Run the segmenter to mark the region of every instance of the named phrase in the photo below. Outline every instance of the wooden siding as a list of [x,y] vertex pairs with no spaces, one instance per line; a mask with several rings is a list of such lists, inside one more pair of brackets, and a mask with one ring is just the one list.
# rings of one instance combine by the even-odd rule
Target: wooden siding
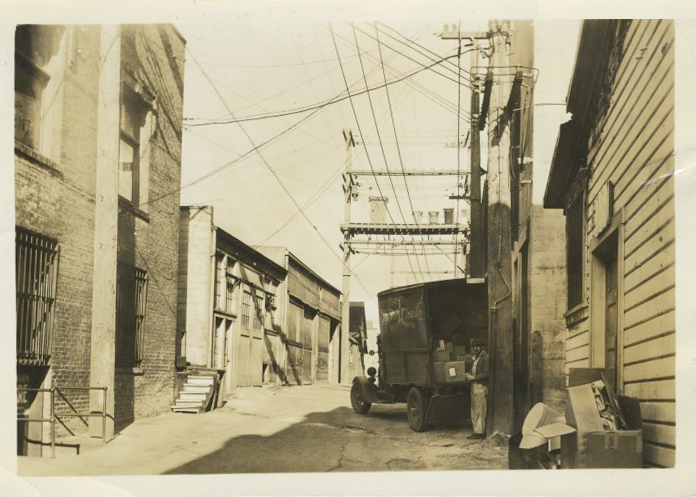
[[[672,20],[634,20],[624,39],[624,54],[615,77],[608,111],[599,124],[588,152],[589,177],[587,186],[586,233],[588,246],[601,235],[595,227],[595,215],[601,189],[610,181],[614,186],[614,214],[623,217],[623,236],[619,243],[624,260],[618,263],[621,269],[622,316],[619,320],[621,383],[619,387],[623,393],[640,399],[644,421],[644,460],[648,466],[672,467],[675,459],[675,261],[674,187],[672,174],[674,170],[674,29]],[[590,318],[569,322],[566,338],[566,374],[570,368],[603,365],[592,364]],[[588,248],[585,255],[584,302],[590,302],[590,271],[593,255]]]

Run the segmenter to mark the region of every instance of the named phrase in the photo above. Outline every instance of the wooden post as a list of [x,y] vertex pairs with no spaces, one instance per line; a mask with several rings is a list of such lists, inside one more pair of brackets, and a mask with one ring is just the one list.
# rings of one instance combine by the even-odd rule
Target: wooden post
[[470,110],[471,120],[471,135],[470,139],[471,151],[471,173],[470,202],[471,206],[470,223],[470,235],[469,276],[475,278],[484,277],[485,273],[483,251],[483,239],[481,209],[481,175],[480,160],[481,162],[479,119],[479,83],[474,71],[478,61],[478,50],[472,50],[471,55],[471,62],[470,67],[472,79],[471,106]]
[[511,228],[510,156],[510,134],[506,130],[505,109],[512,86],[512,79],[506,74],[512,71],[500,69],[509,66],[509,37],[511,33],[509,21],[490,21],[491,46],[493,50],[490,63],[495,78],[491,94],[488,118],[488,134],[489,138],[487,183],[488,187],[487,273],[488,278],[489,328],[488,349],[491,357],[490,406],[487,430],[489,434],[496,432],[511,434],[513,430],[513,369],[512,309]]
[[[351,252],[349,231],[344,231],[343,252],[343,267],[342,290],[340,353],[340,364],[339,383],[343,384],[347,384],[353,379],[349,378],[349,365],[348,356],[350,352],[350,343],[349,339],[350,325],[350,291],[351,279],[350,256]],[[344,222],[346,226],[350,224],[351,218],[352,188],[353,182],[351,176],[352,149],[355,145],[351,130],[344,130],[344,136],[346,143],[346,167],[344,185],[345,194],[344,217]]]

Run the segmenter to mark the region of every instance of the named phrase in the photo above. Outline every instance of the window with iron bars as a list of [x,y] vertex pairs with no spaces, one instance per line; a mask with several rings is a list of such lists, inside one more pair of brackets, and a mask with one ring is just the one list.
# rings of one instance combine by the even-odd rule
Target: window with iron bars
[[126,264],[119,264],[118,270],[116,307],[117,305],[116,324],[116,365],[127,367],[137,367],[141,365],[144,349],[144,327],[147,299],[147,291],[148,277],[146,271]]
[[58,270],[58,242],[42,235],[17,227],[16,232],[16,298],[17,338],[16,347],[18,364],[33,365],[47,365],[50,359],[55,312]]
[[250,327],[252,307],[252,293],[245,288],[243,292],[242,309],[242,325],[247,328]]

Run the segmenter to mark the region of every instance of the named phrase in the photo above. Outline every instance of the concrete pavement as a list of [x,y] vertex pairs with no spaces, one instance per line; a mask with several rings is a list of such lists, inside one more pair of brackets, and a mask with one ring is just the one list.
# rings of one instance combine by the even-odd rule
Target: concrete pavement
[[507,450],[489,441],[470,441],[465,438],[471,433],[470,423],[438,424],[423,433],[415,433],[409,429],[404,405],[374,405],[367,415],[356,415],[350,407],[348,388],[332,386],[303,386],[276,388],[239,388],[221,409],[200,415],[168,414],[135,422],[107,445],[82,455],[55,459],[19,458],[18,471],[21,476],[202,474],[231,473],[420,470],[474,469],[503,469],[507,467]]

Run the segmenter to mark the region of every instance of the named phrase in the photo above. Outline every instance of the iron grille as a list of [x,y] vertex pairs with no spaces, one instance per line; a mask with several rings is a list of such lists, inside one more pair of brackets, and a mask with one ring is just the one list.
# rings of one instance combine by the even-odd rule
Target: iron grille
[[119,264],[117,283],[117,310],[116,323],[117,327],[116,348],[116,361],[119,366],[136,367],[141,365],[144,349],[144,324],[146,315],[147,293],[147,287],[148,279],[146,271],[129,265]]
[[17,227],[16,232],[16,280],[17,354],[19,364],[38,365],[47,365],[51,355],[52,333],[54,325],[58,270],[58,242],[42,235]]
[[251,327],[250,326],[251,315],[252,299],[252,294],[245,289],[243,293],[242,310],[242,325],[247,328]]

